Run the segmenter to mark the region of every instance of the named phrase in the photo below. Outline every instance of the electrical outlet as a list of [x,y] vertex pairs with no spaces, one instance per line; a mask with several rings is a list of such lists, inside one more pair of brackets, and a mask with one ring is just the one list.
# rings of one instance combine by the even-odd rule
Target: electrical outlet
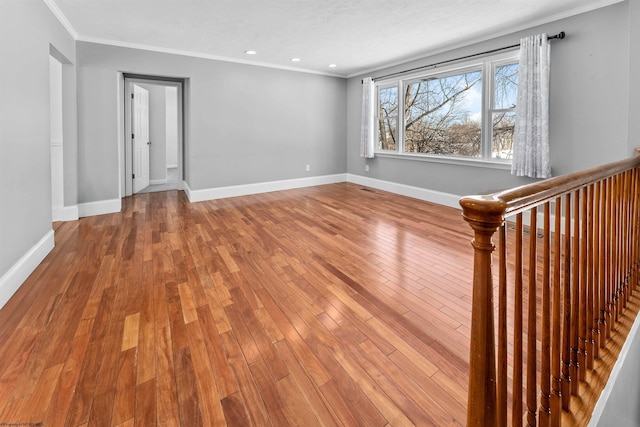
[[365,165],[365,171],[368,172],[369,170],[369,165],[367,165],[369,164]]
[[306,171],[310,171],[310,166],[308,163],[306,166]]

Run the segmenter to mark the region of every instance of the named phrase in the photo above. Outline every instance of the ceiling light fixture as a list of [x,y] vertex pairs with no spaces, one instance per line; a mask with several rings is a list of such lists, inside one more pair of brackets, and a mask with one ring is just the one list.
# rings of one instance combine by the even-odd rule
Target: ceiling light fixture
[[254,55],[257,54],[257,51],[253,50],[246,50],[245,53],[246,54],[250,55]]
[[295,62],[299,62],[302,60],[299,58],[294,58],[296,57],[290,59],[292,60],[290,61]]
[[331,68],[335,68],[338,66],[335,64],[329,64],[329,67]]

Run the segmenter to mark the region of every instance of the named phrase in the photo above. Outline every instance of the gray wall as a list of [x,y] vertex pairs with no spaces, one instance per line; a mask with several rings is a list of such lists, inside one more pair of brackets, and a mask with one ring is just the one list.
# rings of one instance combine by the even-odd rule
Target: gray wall
[[[118,72],[187,78],[185,107],[187,111],[185,151],[185,181],[194,190],[333,174],[346,172],[346,80],[338,78],[240,64],[82,42],[77,42],[78,70],[78,137],[81,142],[79,146],[79,202],[89,202],[118,198],[117,110],[116,85]],[[305,172],[305,164],[311,164],[311,172]]]
[[[552,42],[550,116],[550,150],[553,175],[559,175],[621,159],[630,156],[630,146],[639,145],[637,136],[634,143],[627,143],[629,75],[629,36],[628,3],[625,2],[488,41],[390,68],[367,73],[373,77],[518,43],[521,37],[542,32],[555,34],[563,30],[568,34],[566,39]],[[508,170],[503,170],[430,162],[379,157],[367,160],[371,172],[365,173],[365,160],[359,157],[361,80],[364,75],[351,78],[348,83],[348,142],[347,153],[349,173],[460,195],[486,193],[527,183],[533,180],[512,176]],[[637,62],[639,44],[635,44],[633,52]],[[633,84],[637,89],[639,83],[634,79]],[[637,115],[634,122],[640,122]]]
[[[607,427],[611,426],[622,427],[635,427],[640,425],[640,364],[640,333],[638,333],[640,319],[636,318],[634,325],[627,341],[624,345],[619,359],[611,375],[613,382],[608,383],[594,412],[594,417],[588,426],[592,427]],[[628,150],[632,151],[635,147],[640,147],[640,95],[640,82],[637,78],[640,74],[640,2],[634,1],[629,3],[629,74],[630,78],[629,83],[628,134]]]
[[[75,63],[75,42],[42,1],[27,0],[19,1],[2,0],[0,4],[0,101],[0,207],[0,278],[51,230],[51,176],[50,153],[49,75],[50,43],[70,62]],[[75,112],[75,80],[70,81],[69,74],[75,75],[72,65],[63,66],[63,100],[65,159],[65,181],[65,202],[75,203],[75,189],[67,193],[67,188],[73,188],[75,161],[71,152],[75,147],[75,114],[70,115],[69,111]]]
[[629,142],[628,149],[631,153],[635,148],[640,147],[640,79],[637,78],[640,76],[640,2],[636,1],[630,1],[628,5],[629,9],[629,74],[630,78],[629,83],[629,98],[628,121],[629,126],[628,139]]

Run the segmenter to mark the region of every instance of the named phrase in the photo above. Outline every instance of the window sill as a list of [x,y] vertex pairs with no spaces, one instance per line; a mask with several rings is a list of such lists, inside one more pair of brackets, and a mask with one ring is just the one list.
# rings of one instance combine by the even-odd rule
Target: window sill
[[451,164],[475,167],[496,169],[507,170],[511,170],[511,162],[470,158],[465,158],[441,156],[437,156],[421,154],[376,152],[374,157],[390,158],[421,161],[435,163],[440,163]]

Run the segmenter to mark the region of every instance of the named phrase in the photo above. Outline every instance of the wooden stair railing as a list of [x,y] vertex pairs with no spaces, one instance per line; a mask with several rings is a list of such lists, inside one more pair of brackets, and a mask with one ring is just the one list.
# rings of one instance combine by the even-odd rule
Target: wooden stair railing
[[[474,267],[467,425],[480,427],[513,425],[518,426],[560,426],[564,415],[572,411],[571,398],[579,394],[580,384],[598,377],[594,364],[606,350],[616,333],[616,322],[624,311],[640,280],[640,148],[634,157],[599,167],[546,180],[490,195],[465,197],[460,200],[464,217],[474,231]],[[498,251],[494,254],[493,236],[498,231]],[[498,272],[492,271],[492,257],[498,258]],[[494,289],[494,275],[499,285]]]

